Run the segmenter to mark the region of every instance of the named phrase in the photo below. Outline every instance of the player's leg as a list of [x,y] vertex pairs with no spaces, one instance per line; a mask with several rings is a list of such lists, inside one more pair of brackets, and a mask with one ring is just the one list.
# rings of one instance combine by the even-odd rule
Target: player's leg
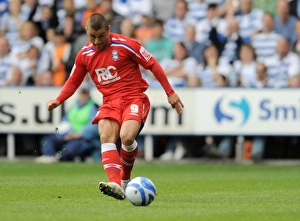
[[120,126],[118,122],[114,120],[108,119],[101,119],[98,124],[99,131],[101,143],[102,160],[102,164],[108,177],[110,182],[99,182],[99,188],[102,193],[106,195],[111,196],[119,200],[125,199],[125,195],[120,185],[121,185],[120,175],[121,167],[120,157],[115,144],[119,136]]
[[139,122],[135,120],[126,120],[122,125],[120,133],[120,136],[122,143],[120,150],[121,163],[122,167],[121,174],[121,185],[124,190],[127,184],[130,180],[131,173],[138,151],[138,144],[135,139],[135,138],[139,132],[141,126]]
[[103,119],[99,121],[98,125],[101,143],[102,160],[102,164],[106,172],[110,182],[115,182],[119,184],[120,184],[120,174],[121,166],[119,154],[116,147],[116,142],[118,138],[119,134],[120,126],[118,122],[113,120],[107,119]]
[[144,93],[140,97],[129,101],[127,101],[127,106],[123,113],[123,117],[124,121],[123,121],[120,132],[120,136],[122,144],[120,150],[121,162],[122,166],[121,177],[121,185],[124,190],[126,186],[130,179],[131,173],[138,151],[138,145],[135,139],[141,130],[143,126],[146,121],[149,111],[150,107],[150,103],[148,98]]

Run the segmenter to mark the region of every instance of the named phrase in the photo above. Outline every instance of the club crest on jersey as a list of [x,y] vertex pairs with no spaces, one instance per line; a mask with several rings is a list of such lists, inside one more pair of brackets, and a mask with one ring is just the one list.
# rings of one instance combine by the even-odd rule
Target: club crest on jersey
[[115,61],[119,60],[118,54],[117,50],[112,50],[112,60]]

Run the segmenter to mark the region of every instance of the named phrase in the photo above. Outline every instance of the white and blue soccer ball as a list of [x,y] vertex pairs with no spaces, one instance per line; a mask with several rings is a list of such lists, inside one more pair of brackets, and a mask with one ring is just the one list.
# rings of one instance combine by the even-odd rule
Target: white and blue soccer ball
[[136,177],[129,182],[126,187],[125,192],[126,197],[133,205],[138,206],[148,206],[154,199],[156,195],[156,188],[153,182],[149,179],[145,177]]

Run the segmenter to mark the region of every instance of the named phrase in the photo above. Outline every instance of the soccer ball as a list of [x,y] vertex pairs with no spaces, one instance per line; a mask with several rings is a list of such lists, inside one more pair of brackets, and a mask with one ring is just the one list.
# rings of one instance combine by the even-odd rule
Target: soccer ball
[[145,177],[136,177],[129,182],[126,187],[125,193],[126,197],[133,205],[138,206],[147,206],[154,200],[156,193],[156,188],[153,182],[149,179]]

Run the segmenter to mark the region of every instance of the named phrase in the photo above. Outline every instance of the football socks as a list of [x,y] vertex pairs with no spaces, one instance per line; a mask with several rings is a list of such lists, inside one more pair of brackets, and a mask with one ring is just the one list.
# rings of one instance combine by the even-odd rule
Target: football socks
[[120,177],[121,165],[120,157],[115,144],[111,143],[105,143],[101,145],[102,155],[102,163],[103,167],[105,170],[110,182],[114,182],[120,185],[121,183]]
[[122,168],[121,173],[121,179],[124,180],[129,180],[134,163],[138,152],[138,145],[136,141],[134,141],[134,142],[132,145],[128,146],[122,145],[120,149],[121,164]]

